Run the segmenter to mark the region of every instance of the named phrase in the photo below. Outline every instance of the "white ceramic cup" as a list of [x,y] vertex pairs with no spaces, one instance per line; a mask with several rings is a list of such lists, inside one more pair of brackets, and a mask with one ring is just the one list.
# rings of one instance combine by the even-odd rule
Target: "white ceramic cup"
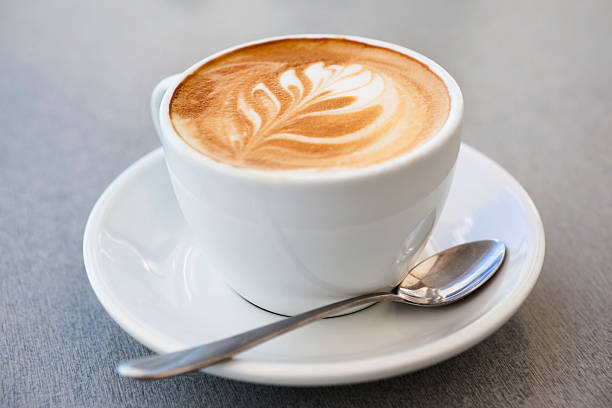
[[[162,143],[166,162],[175,193],[187,223],[204,251],[210,269],[220,275],[241,296],[263,309],[286,315],[291,315],[352,296],[369,292],[389,290],[399,283],[425,244],[446,200],[459,148],[463,106],[461,91],[453,78],[441,67],[429,59],[411,50],[388,43],[359,37],[328,35],[294,35],[266,39],[230,48],[200,61],[182,73],[162,80],[153,91],[151,105],[155,126]],[[228,52],[248,45],[286,38],[308,38],[341,37],[401,52],[425,64],[444,81],[451,99],[449,118],[439,132],[412,151],[387,161],[364,168],[317,172],[279,172],[237,168],[217,162],[194,150],[175,131],[169,118],[169,103],[176,87],[184,78],[206,62]]]

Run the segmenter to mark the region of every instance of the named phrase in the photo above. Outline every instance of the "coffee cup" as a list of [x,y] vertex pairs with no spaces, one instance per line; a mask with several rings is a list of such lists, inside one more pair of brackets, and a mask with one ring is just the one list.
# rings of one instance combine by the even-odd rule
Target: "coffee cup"
[[[151,105],[154,124],[162,144],[166,163],[177,201],[195,239],[200,244],[210,272],[217,273],[242,297],[263,309],[285,315],[293,315],[309,309],[363,293],[391,290],[405,276],[423,248],[443,208],[452,179],[459,148],[463,106],[461,91],[453,78],[435,62],[411,50],[385,42],[352,36],[320,35],[295,35],[261,40],[228,49],[204,59],[182,73],[162,80],[153,91]],[[270,170],[224,163],[199,152],[179,135],[171,119],[170,104],[177,87],[203,65],[236,50],[288,39],[339,39],[388,50],[407,56],[417,61],[440,78],[447,90],[450,103],[446,119],[437,131],[412,150],[370,165],[321,171]]]

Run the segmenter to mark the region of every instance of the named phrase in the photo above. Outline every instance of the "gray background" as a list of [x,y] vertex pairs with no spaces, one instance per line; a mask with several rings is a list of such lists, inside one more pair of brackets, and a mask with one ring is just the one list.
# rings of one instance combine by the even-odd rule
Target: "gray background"
[[[455,1],[409,2],[296,2],[124,1],[74,2],[62,1],[0,2],[0,406],[266,406],[562,406],[612,406],[611,242],[612,204],[612,1],[565,2],[463,2]],[[151,89],[164,76],[181,71],[203,57],[225,47],[266,36],[303,32],[331,32],[355,34],[391,41],[418,50],[443,65],[461,83],[466,103],[464,139],[509,170],[532,196],[542,215],[547,236],[547,252],[541,276],[534,290],[517,314],[491,337],[458,357],[417,373],[368,384],[323,388],[283,388],[248,384],[197,374],[161,382],[141,383],[117,377],[112,366],[119,360],[148,353],[109,318],[88,286],[81,253],[82,235],[88,213],[105,187],[128,165],[157,146],[147,106]]]

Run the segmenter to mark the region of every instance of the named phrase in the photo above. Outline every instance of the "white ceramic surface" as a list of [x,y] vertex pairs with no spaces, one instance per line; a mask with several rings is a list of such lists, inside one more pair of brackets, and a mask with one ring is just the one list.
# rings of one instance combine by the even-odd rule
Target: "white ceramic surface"
[[[446,206],[428,244],[427,253],[470,240],[497,238],[505,241],[509,251],[504,266],[488,284],[468,299],[444,308],[425,309],[396,304],[378,304],[356,313],[318,322],[287,334],[241,354],[231,361],[207,368],[206,372],[230,378],[261,383],[292,385],[328,385],[372,380],[417,370],[453,356],[480,341],[501,326],[518,308],[530,292],[540,272],[544,254],[544,232],[537,210],[527,194],[511,176],[487,157],[466,145],[462,145],[454,180]],[[164,164],[162,152],[159,148],[132,165],[110,185],[93,208],[84,234],[84,256],[87,273],[95,293],[112,318],[133,337],[156,352],[168,352],[212,341],[277,320],[281,317],[259,309],[243,300],[216,275],[206,271],[205,261],[190,235],[177,205]]]
[[[169,102],[179,82],[203,64],[228,50],[202,60],[181,74],[162,81],[152,94],[152,114],[162,143],[171,181],[183,214],[206,256],[209,267],[219,273],[231,287],[254,304],[274,312],[291,315],[365,292],[389,290],[404,277],[442,210],[453,175],[453,170],[459,147],[463,105],[462,95],[454,79],[439,65],[416,52],[389,43],[357,37],[344,37],[352,40],[387,48],[406,54],[426,65],[443,80],[447,87],[451,101],[449,117],[439,132],[408,153],[372,166],[332,171],[264,171],[231,167],[208,158],[192,149],[176,133],[169,119]],[[233,48],[282,38],[337,37],[332,35],[298,35],[261,40]]]

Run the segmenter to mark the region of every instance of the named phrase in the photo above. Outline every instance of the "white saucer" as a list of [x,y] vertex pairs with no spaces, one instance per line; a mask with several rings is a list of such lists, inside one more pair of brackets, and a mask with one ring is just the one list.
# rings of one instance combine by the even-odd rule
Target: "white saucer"
[[[496,330],[514,314],[534,285],[541,269],[544,253],[544,231],[536,208],[523,188],[501,167],[471,147],[463,144],[449,198],[426,251],[431,252],[471,240],[498,238],[505,242],[509,251],[504,266],[488,284],[468,299],[445,308],[425,309],[390,303],[379,304],[356,313],[318,322],[292,332],[238,355],[235,359],[206,369],[207,373],[252,382],[289,385],[328,385],[372,380],[417,370],[449,358],[469,348]],[[212,341],[281,319],[281,317],[255,307],[238,296],[218,277],[206,271],[205,261],[190,238],[171,189],[161,149],[157,149],[124,171],[104,192],[92,210],[84,233],[84,260],[90,282],[100,301],[114,320],[133,337],[156,352],[168,352]]]

